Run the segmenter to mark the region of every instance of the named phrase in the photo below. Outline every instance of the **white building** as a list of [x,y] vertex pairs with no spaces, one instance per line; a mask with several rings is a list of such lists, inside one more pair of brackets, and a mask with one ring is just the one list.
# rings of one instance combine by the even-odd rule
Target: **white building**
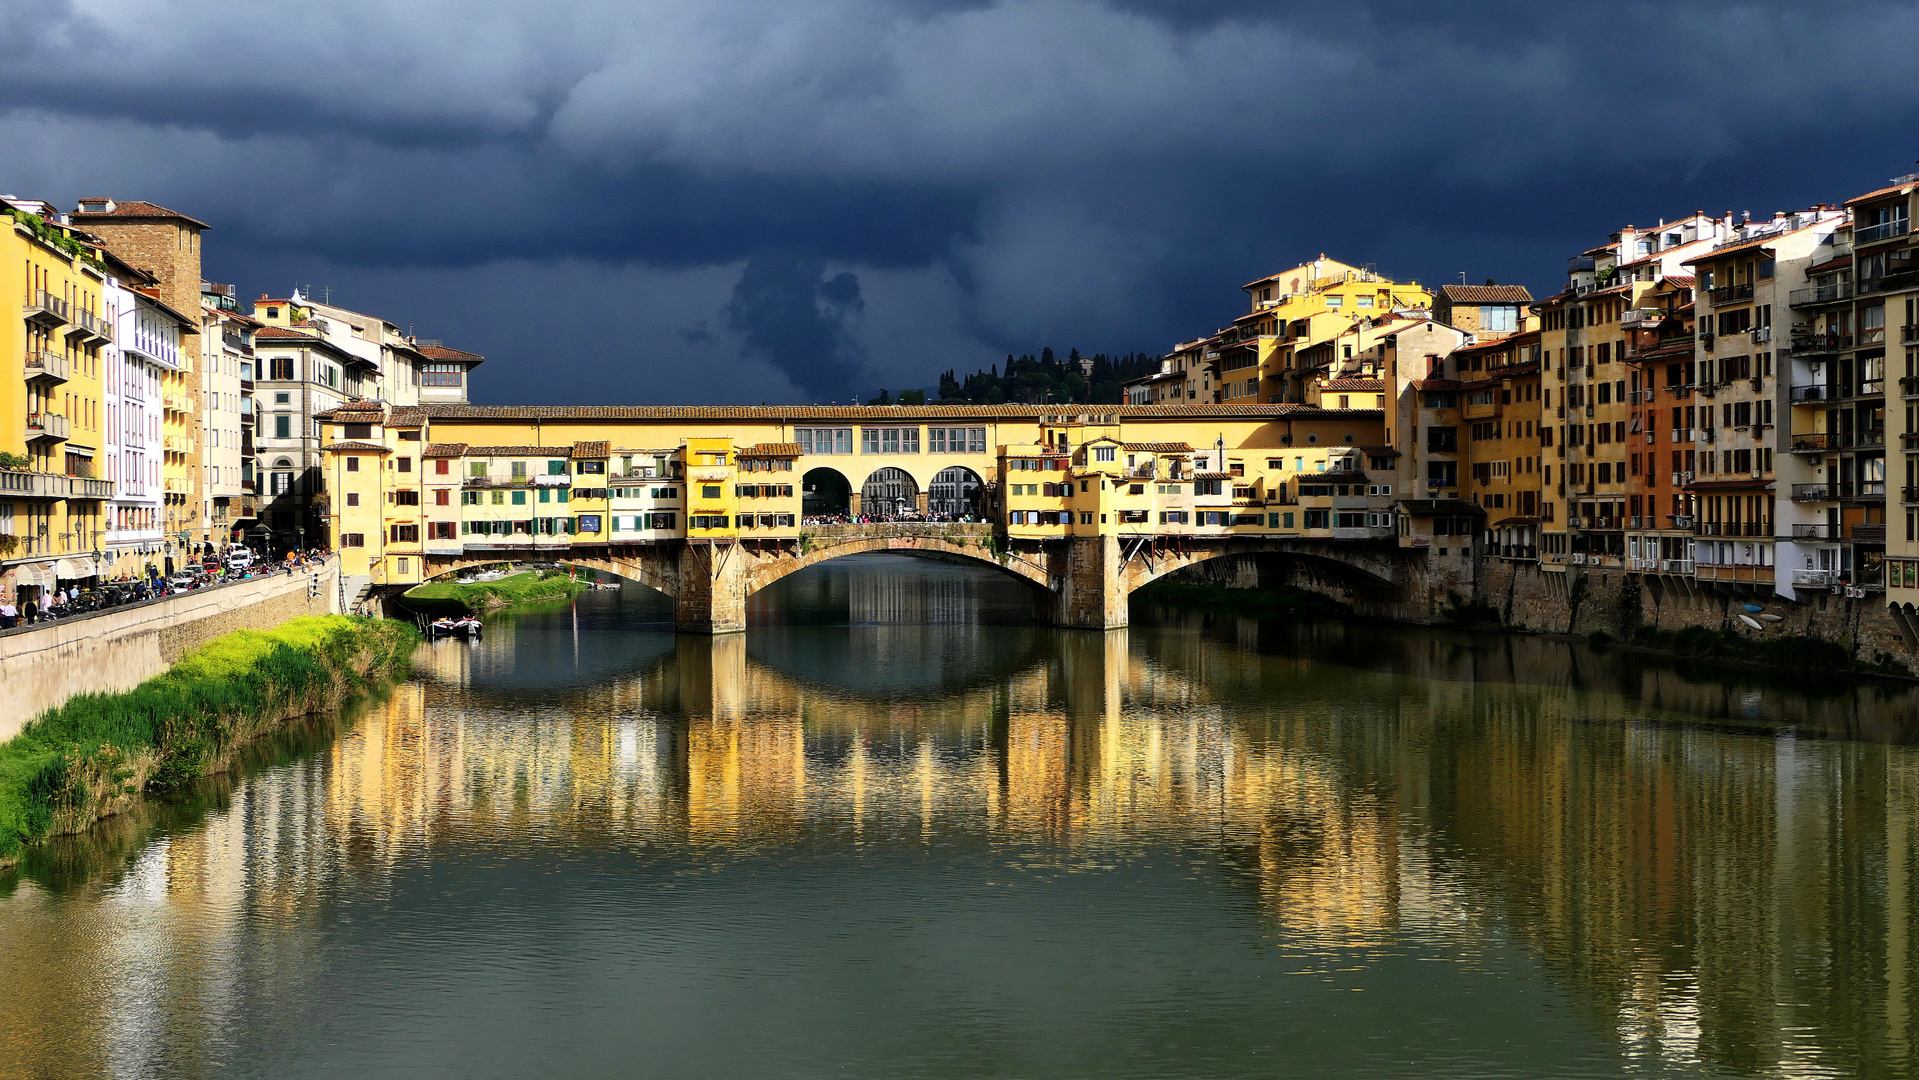
[[169,307],[131,288],[126,280],[109,277],[102,300],[114,329],[114,341],[104,348],[103,404],[107,414],[104,478],[114,484],[101,547],[106,576],[143,576],[147,564],[163,565],[166,538],[164,530],[163,374],[178,371],[182,322]]

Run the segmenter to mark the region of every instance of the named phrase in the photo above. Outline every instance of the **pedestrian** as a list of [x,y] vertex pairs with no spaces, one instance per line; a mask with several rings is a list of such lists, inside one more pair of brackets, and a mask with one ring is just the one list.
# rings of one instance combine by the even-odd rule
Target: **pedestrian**
[[11,600],[0,600],[0,629],[12,629],[19,625],[18,612]]
[[31,625],[39,621],[39,608],[35,599],[30,596],[25,602],[22,610],[26,624]]

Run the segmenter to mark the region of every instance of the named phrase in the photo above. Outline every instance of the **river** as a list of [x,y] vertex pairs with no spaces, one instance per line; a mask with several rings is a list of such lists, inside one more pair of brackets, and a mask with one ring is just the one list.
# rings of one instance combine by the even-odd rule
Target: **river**
[[636,585],[496,618],[484,643],[424,646],[413,677],[385,697],[259,748],[239,774],[32,855],[0,887],[0,1075],[30,1077],[1594,1077],[1905,1076],[1914,1074],[1919,695],[1892,684],[1807,685],[1536,639],[1139,609],[1129,631],[1059,632],[1030,624],[1023,584],[964,566],[882,555],[841,559],[787,579],[754,602],[749,633],[716,639],[674,635],[667,605]]

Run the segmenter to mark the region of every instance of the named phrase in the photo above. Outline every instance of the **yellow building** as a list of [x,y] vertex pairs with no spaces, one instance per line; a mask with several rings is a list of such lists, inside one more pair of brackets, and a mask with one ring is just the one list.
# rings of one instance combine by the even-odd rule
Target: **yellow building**
[[65,226],[48,204],[11,199],[0,244],[0,288],[20,299],[17,314],[0,324],[0,362],[7,373],[0,381],[0,449],[9,456],[0,474],[0,596],[17,601],[41,597],[62,582],[87,580],[97,573],[92,554],[102,548],[107,526],[103,510],[114,489],[106,477],[108,413],[103,386],[103,348],[112,341],[114,314],[102,303],[113,282],[103,251],[87,236]]

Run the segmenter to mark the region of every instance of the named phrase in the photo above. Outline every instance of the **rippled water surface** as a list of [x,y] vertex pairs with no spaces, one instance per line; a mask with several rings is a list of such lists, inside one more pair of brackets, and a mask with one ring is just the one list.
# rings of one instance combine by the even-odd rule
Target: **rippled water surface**
[[262,747],[236,777],[36,855],[0,888],[0,1076],[471,1077],[1179,1077],[1902,1076],[1914,1074],[1914,833],[1919,705],[1904,688],[1797,685],[1714,674],[1553,642],[1137,610],[1130,632],[1060,632],[1030,625],[1022,584],[950,564],[871,555],[796,574],[757,600],[749,633],[720,639],[674,636],[667,607],[637,586],[498,620],[484,643],[426,646],[414,678],[380,701]]

